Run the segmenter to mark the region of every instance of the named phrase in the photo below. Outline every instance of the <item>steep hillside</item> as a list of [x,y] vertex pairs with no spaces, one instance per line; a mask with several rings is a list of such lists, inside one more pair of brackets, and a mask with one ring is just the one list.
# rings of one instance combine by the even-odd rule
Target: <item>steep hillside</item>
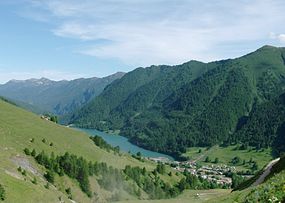
[[12,80],[3,85],[0,85],[0,95],[8,98],[14,101],[21,106],[33,111],[41,113],[43,112],[47,112],[59,115],[67,114],[82,106],[99,94],[101,93],[106,86],[115,80],[120,78],[125,74],[121,72],[102,78],[96,78],[78,79],[70,81],[53,81],[45,78],[37,79],[31,79],[22,81],[16,80]]
[[[230,194],[224,196],[213,200],[208,202],[223,202],[227,203],[236,202],[284,202],[285,200],[285,157],[281,157],[279,161],[273,165],[268,176],[265,179],[265,181],[257,186],[244,188],[240,191],[235,191]],[[245,185],[248,183],[244,183],[241,185]],[[250,180],[245,181],[249,183]]]
[[[96,98],[72,116],[71,122],[79,126],[94,128],[103,130],[112,129],[119,129],[122,135],[129,137],[130,141],[146,148],[171,154],[185,152],[186,147],[197,146],[211,146],[217,144],[229,144],[233,141],[239,142],[241,138],[232,135],[242,128],[246,118],[256,106],[272,101],[284,91],[285,73],[285,49],[265,46],[250,54],[236,59],[205,63],[193,61],[177,66],[152,66],[148,68],[139,68],[129,73],[109,86]],[[274,134],[269,139],[266,146],[274,141],[276,135]],[[267,136],[266,132],[261,136]],[[254,145],[258,143],[248,143]]]
[[[174,184],[182,177],[174,175],[170,177],[166,174],[161,174],[151,175],[156,166],[154,163],[147,161],[142,162],[126,154],[111,150],[102,149],[95,145],[91,139],[85,134],[78,131],[61,126],[49,121],[44,120],[33,114],[0,100],[0,199],[4,188],[5,202],[58,202],[62,200],[69,203],[68,198],[72,198],[77,202],[104,202],[114,200],[134,199],[163,198],[170,197],[176,193],[168,193],[171,189],[175,188]],[[140,180],[147,181],[141,183],[136,181],[132,173],[136,173]],[[167,173],[172,169],[166,168]],[[146,183],[147,183],[150,190],[147,190]],[[163,185],[167,184],[167,189]]]
[[283,94],[272,100],[263,103],[259,105],[254,106],[249,116],[243,118],[243,125],[232,137],[232,141],[236,142],[239,141],[246,145],[250,145],[257,146],[258,149],[272,146],[274,150],[275,155],[280,156],[285,150],[285,94]]

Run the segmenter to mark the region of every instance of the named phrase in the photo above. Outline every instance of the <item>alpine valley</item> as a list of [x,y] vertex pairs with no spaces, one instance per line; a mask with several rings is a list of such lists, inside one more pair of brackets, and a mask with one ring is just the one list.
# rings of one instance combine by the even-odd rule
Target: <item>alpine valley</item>
[[210,147],[214,145],[220,145],[227,146],[240,143],[258,148],[272,147],[277,156],[285,149],[285,135],[284,131],[285,119],[285,64],[285,49],[268,46],[264,46],[256,51],[240,58],[204,63],[196,61],[192,61],[176,66],[153,66],[146,68],[139,68],[126,74],[120,79],[107,86],[102,93],[73,115],[70,122],[78,126],[86,128],[94,128],[102,130],[120,130],[120,134],[128,137],[131,142],[148,149],[166,153],[179,157],[189,147]]
[[[53,81],[45,78],[20,81],[13,80],[0,86],[0,171],[0,202],[22,203],[55,202],[89,202],[150,203],[191,202],[195,203],[210,202],[253,202],[285,202],[285,49],[271,46],[264,46],[255,51],[239,58],[205,63],[197,61],[190,61],[180,65],[172,66],[163,65],[136,69],[127,73],[119,73],[103,78],[78,79],[70,81]],[[122,139],[117,134],[127,137],[131,143],[146,149],[170,155],[163,157],[146,157],[139,151],[135,153],[124,151],[119,147],[105,139],[110,132],[107,139]],[[171,155],[176,160],[168,159]]]

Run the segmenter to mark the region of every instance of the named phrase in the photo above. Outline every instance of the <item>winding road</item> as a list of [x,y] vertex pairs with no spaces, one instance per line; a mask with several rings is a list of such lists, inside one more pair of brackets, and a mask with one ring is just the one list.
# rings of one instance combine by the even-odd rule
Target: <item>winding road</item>
[[252,185],[252,186],[256,186],[262,183],[263,183],[264,179],[268,176],[271,170],[272,166],[280,160],[280,158],[278,158],[273,160],[265,167],[265,168],[262,174]]

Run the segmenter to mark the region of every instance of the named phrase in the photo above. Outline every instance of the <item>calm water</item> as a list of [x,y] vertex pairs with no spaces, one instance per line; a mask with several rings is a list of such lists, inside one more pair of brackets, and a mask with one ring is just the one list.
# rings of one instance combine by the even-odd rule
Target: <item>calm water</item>
[[141,152],[142,156],[147,157],[157,158],[158,157],[163,157],[173,160],[173,158],[172,157],[161,153],[155,152],[141,148],[129,142],[128,139],[122,136],[116,135],[112,135],[93,129],[84,129],[80,128],[79,130],[83,131],[87,133],[92,136],[97,135],[101,137],[108,143],[114,147],[117,146],[119,146],[121,151],[128,152],[130,151],[132,154],[136,154],[137,152]]

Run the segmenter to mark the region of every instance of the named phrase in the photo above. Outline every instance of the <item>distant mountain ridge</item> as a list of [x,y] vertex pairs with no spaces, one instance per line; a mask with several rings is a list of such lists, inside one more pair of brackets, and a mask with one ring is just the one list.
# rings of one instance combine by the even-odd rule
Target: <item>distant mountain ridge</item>
[[[209,146],[217,144],[228,145],[232,142],[246,141],[245,135],[237,136],[238,131],[248,126],[252,119],[248,117],[254,109],[264,103],[272,101],[285,92],[285,48],[278,48],[270,46],[264,46],[256,51],[236,59],[225,60],[207,63],[192,61],[176,66],[153,66],[146,68],[139,68],[126,74],[120,79],[107,86],[102,93],[73,115],[70,122],[82,127],[96,128],[101,130],[114,129],[120,129],[121,134],[128,137],[130,141],[140,146],[150,149],[171,154],[184,152],[187,147],[196,146]],[[260,136],[264,138],[259,147],[271,146],[274,142],[277,135],[264,131]],[[247,142],[250,144],[258,147],[258,142]],[[256,128],[262,127],[255,123]]]
[[50,80],[46,78],[22,80],[11,80],[5,84],[0,85],[0,95],[14,101],[21,106],[25,107],[36,112],[48,112],[59,115],[68,114],[72,112],[76,109],[87,103],[91,99],[101,93],[105,87],[115,80],[120,78],[125,74],[122,72],[118,72],[114,74],[106,77],[100,78],[95,77],[91,78],[81,78],[69,81],[65,80],[60,81],[56,81]]

